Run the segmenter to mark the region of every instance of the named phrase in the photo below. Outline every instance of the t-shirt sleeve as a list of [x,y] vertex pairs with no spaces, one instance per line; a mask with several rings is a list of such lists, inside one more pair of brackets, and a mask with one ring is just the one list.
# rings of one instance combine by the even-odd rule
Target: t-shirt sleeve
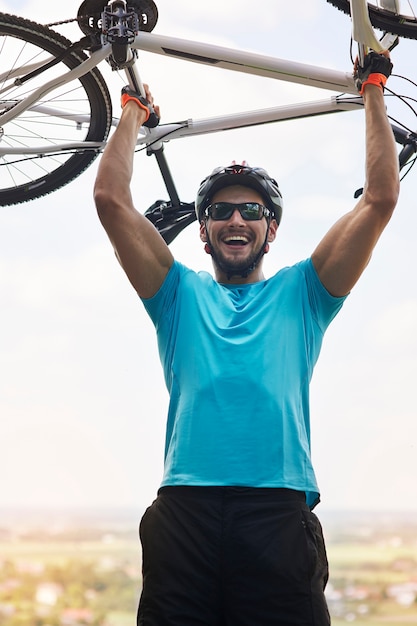
[[329,293],[320,280],[311,258],[310,258],[298,264],[304,273],[307,287],[310,306],[317,323],[323,332],[325,331],[328,326],[340,310],[347,296],[339,297],[335,297]]
[[157,330],[161,320],[168,317],[172,311],[174,307],[179,284],[182,266],[179,262],[174,261],[165,278],[161,286],[155,295],[150,298],[141,298],[142,301],[147,312],[155,326]]

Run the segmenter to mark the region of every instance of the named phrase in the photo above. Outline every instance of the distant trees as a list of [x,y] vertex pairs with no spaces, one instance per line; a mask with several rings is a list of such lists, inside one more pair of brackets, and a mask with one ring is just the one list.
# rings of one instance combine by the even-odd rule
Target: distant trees
[[[127,567],[122,563],[107,564],[104,568],[99,562],[95,563],[75,559],[65,563],[46,565],[42,572],[30,573],[22,571],[11,562],[4,563],[0,571],[0,626],[61,626],[65,621],[63,617],[70,609],[78,610],[82,617],[83,611],[89,618],[84,622],[90,626],[99,626],[104,623],[107,613],[114,611],[135,614],[138,597],[138,580],[131,568]],[[51,588],[50,593],[40,593],[39,589],[47,590],[48,582]],[[61,591],[53,593],[54,588]]]

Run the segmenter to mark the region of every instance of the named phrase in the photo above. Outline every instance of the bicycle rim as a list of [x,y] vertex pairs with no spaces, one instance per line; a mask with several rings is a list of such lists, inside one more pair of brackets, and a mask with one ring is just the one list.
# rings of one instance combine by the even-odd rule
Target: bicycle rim
[[[373,26],[383,32],[389,32],[405,38],[417,39],[417,0],[400,0],[400,12],[398,13],[383,7],[387,4],[382,0],[373,0],[368,2],[369,14],[370,20]],[[329,3],[345,13],[350,15],[350,4],[349,0],[325,0]]]
[[[95,69],[84,76],[58,88],[46,95],[33,106],[2,126],[2,114],[54,77],[63,75],[87,58],[82,51],[72,51],[53,67],[23,83],[18,82],[36,67],[41,67],[49,60],[60,55],[69,48],[71,42],[52,30],[14,15],[0,14],[0,206],[29,201],[47,194],[63,186],[81,174],[99,154],[98,149],[53,149],[56,145],[88,142],[103,142],[108,136],[112,118],[111,101],[107,87],[99,71]],[[36,149],[36,153],[25,153],[25,149]]]

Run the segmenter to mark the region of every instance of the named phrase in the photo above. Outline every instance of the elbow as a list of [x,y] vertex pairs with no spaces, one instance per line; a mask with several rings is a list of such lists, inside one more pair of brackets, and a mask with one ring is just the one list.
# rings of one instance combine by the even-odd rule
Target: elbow
[[93,197],[98,215],[102,222],[109,218],[113,213],[117,212],[119,202],[116,196],[112,192],[111,188],[99,179],[97,179],[93,191]]
[[98,177],[95,182],[93,192],[93,196],[96,207],[99,214],[102,212],[106,211],[110,203],[110,195],[109,190],[104,181],[103,181]]
[[391,185],[380,188],[372,192],[369,189],[365,191],[365,203],[373,207],[383,221],[388,222],[392,215],[397,204],[399,196],[399,180],[397,182]]
[[400,185],[399,172],[397,169],[395,179],[387,188],[386,186],[385,190],[386,202],[391,209],[391,213],[393,212],[397,204],[399,198],[400,190]]
[[102,179],[98,178],[94,186],[93,196],[99,220],[112,241],[114,234],[123,224],[129,223],[135,213],[136,213],[132,204],[130,194],[124,193],[122,189],[107,184]]
[[99,216],[105,212],[108,207],[109,203],[109,195],[106,191],[104,187],[97,182],[94,187],[93,196],[96,208]]
[[389,219],[392,215],[397,204],[399,195],[399,189],[392,189],[376,201],[376,206],[381,215],[385,215]]

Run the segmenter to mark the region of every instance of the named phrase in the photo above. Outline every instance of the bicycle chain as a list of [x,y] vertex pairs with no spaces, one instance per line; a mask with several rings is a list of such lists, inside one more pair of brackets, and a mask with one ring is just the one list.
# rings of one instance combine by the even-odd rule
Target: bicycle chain
[[54,26],[57,26],[66,24],[77,21],[80,19],[86,19],[90,16],[80,16],[78,17],[56,22],[54,23],[45,24],[44,26],[48,28],[50,28]]

